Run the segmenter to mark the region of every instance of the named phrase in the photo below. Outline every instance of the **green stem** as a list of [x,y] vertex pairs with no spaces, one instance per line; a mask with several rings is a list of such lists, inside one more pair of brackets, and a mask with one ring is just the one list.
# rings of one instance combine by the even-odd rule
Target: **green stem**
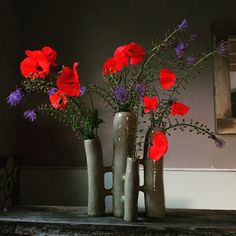
[[169,96],[169,99],[167,104],[162,114],[158,120],[159,120],[158,125],[159,127],[164,117],[166,112],[170,105],[170,102],[173,97],[176,90],[181,83],[183,79],[189,75],[199,64],[206,60],[209,56],[213,55],[218,51],[214,51],[212,52],[211,52],[205,55],[205,56],[198,60],[198,62],[196,63],[186,72],[184,74],[177,82],[176,86],[173,89]]
[[175,29],[172,33],[165,38],[161,44],[159,44],[150,50],[153,52],[147,59],[143,64],[137,75],[135,76],[135,80],[136,79],[140,76],[143,71],[143,69],[156,54],[160,48],[164,45],[165,45],[165,44],[178,30],[179,29]]
[[185,124],[181,123],[183,124],[178,124],[172,125],[167,128],[165,128],[166,131],[170,129],[172,129],[176,127],[182,126],[186,126],[194,128],[195,130],[199,130],[203,132],[208,134],[209,136],[213,136],[213,134],[206,129],[202,128],[192,124],[187,124],[183,123]]

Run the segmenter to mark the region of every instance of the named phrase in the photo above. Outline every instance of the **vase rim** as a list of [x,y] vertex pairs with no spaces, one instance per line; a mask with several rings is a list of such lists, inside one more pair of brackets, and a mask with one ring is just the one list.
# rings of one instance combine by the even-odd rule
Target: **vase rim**
[[99,136],[96,136],[96,137],[89,139],[84,139],[84,142],[90,142],[94,141],[99,140]]
[[154,126],[156,127],[149,127],[150,130],[158,130],[164,132],[162,133],[166,133],[166,130],[164,128],[158,127]]
[[134,112],[132,111],[122,111],[118,112],[115,112],[115,114],[122,113],[133,113],[134,115]]

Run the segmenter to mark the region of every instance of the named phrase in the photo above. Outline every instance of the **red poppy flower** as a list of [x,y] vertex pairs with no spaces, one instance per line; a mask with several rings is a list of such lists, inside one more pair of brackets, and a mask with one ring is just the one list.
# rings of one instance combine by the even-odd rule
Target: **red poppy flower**
[[52,106],[56,109],[57,109],[61,110],[65,108],[67,104],[67,99],[65,95],[60,93],[60,91],[56,91],[58,92],[53,93],[49,98]]
[[121,63],[116,58],[112,57],[110,58],[104,63],[103,70],[103,75],[107,75],[115,73],[120,71],[122,68],[123,67]]
[[71,96],[79,96],[80,94],[80,89],[79,76],[77,70],[78,63],[76,61],[73,66],[73,70],[66,66],[63,69],[61,75],[58,76],[56,84],[57,84],[58,89],[60,92],[60,93]]
[[48,46],[46,46],[42,48],[42,50],[43,54],[47,57],[48,61],[55,65],[56,58],[57,56],[57,52],[55,50]]
[[21,63],[20,67],[22,75],[25,77],[32,78],[43,78],[49,74],[50,70],[50,65],[56,66],[55,59],[56,61],[57,52],[51,48],[47,46],[46,46],[42,48],[42,52],[41,50],[36,50],[30,51],[32,50],[26,50],[25,53],[27,56]]
[[153,98],[146,96],[145,95],[143,99],[144,105],[144,113],[147,113],[151,111],[155,111],[157,109],[158,105],[158,101],[157,97],[153,97]]
[[161,87],[165,90],[169,90],[168,89],[173,86],[176,80],[176,76],[173,72],[166,68],[162,69],[161,68],[160,75],[160,83]]
[[135,65],[140,63],[144,58],[145,51],[144,50],[141,46],[134,42],[132,42],[125,47],[127,47],[126,51],[127,49],[127,54],[130,58],[130,64],[131,64]]
[[121,62],[122,66],[128,66],[129,59],[127,53],[127,45],[122,45],[124,46],[120,46],[115,50],[114,55],[115,60],[117,60],[120,64]]
[[173,102],[171,108],[171,115],[179,115],[183,116],[189,112],[190,108],[184,104],[180,102]]
[[149,150],[149,157],[153,160],[160,160],[167,151],[168,149],[168,142],[166,137],[164,133],[160,131],[156,131],[158,132],[154,133],[152,141],[152,145]]
[[33,78],[43,78],[47,75],[49,74],[50,68],[50,63],[44,54],[39,50],[32,51],[28,50],[26,50],[25,54],[28,56],[21,62],[20,67],[21,72],[24,77]]

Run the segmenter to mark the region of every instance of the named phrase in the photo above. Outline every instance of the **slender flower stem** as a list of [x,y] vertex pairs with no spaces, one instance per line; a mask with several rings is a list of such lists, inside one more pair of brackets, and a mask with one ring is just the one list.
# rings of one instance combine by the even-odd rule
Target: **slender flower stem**
[[213,135],[214,134],[208,131],[208,130],[201,127],[196,126],[196,125],[186,123],[182,124],[184,123],[180,124],[178,124],[172,125],[167,128],[165,128],[165,131],[167,131],[167,130],[175,128],[175,127],[186,126],[193,128],[196,130],[203,131],[201,132],[207,133],[211,138]]
[[180,84],[181,84],[182,80],[190,74],[198,65],[204,61],[209,57],[214,54],[217,53],[217,50],[214,51],[209,53],[205,55],[205,56],[198,60],[198,62],[193,65],[189,70],[185,72],[181,78],[181,79],[178,80],[176,85],[171,92],[169,96],[169,102],[167,103],[165,108],[162,114],[158,120],[159,120],[158,125],[159,126],[160,126],[164,117],[164,116],[168,109],[171,103],[170,102],[173,97],[175,92]]
[[[104,89],[102,87],[98,86],[94,87],[96,86],[91,86],[92,91],[93,90],[100,96],[104,99],[105,102],[106,100],[107,104],[108,104],[112,107],[111,108],[115,110],[115,107],[110,101],[107,97],[112,97],[110,96],[109,96],[108,92]],[[104,94],[101,93],[103,92]]]
[[178,29],[175,29],[172,33],[165,38],[161,44],[159,44],[150,50],[153,52],[147,59],[143,64],[141,68],[135,77],[136,80],[139,76],[140,76],[143,71],[144,68],[149,62],[156,54],[162,46],[164,46],[167,41],[177,32],[178,32]]

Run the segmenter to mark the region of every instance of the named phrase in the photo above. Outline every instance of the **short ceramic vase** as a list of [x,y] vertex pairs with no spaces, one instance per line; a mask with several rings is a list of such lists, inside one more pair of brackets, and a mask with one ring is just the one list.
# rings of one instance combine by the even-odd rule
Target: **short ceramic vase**
[[105,198],[104,179],[104,175],[103,158],[102,149],[99,137],[97,137],[93,139],[88,139],[84,141],[85,150],[87,163],[88,177],[88,215],[91,216],[101,216],[105,215]]
[[127,160],[124,190],[124,220],[127,221],[136,221],[138,216],[138,205],[139,185],[139,159],[131,158],[129,157]]

